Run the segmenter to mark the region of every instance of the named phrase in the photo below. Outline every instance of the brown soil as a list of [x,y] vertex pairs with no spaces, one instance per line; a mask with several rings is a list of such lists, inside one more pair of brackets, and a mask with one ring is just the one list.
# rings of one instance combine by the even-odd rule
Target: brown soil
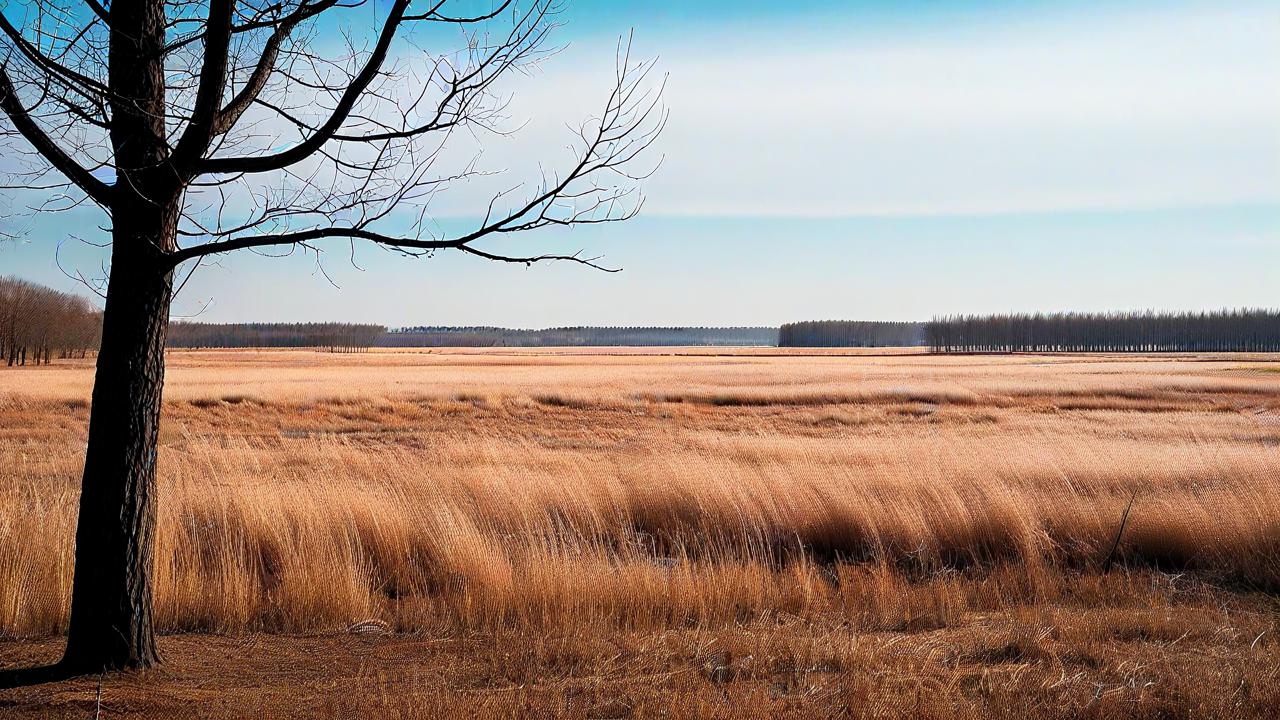
[[[699,629],[538,638],[516,632],[447,637],[390,635],[248,636],[174,635],[161,638],[165,665],[145,672],[82,678],[0,691],[0,716],[17,718],[322,717],[734,718],[769,717],[987,718],[1273,718],[1280,709],[1280,654],[1274,597],[1211,591],[1158,609],[1074,608],[1017,608],[971,619],[959,628],[860,633],[783,618],[715,631]],[[56,661],[60,640],[0,641],[0,668],[11,669]]]

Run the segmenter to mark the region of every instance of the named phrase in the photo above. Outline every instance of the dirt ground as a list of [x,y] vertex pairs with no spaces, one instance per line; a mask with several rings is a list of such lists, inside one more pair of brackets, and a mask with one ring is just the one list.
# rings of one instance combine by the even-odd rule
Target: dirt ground
[[[530,638],[517,632],[444,636],[345,633],[308,636],[182,634],[162,637],[160,645],[166,663],[158,669],[0,690],[0,716],[19,718],[465,717],[574,718],[947,718],[1263,718],[1280,713],[1280,645],[1275,597],[1226,592],[1203,585],[1162,608],[1023,607],[977,617],[960,626],[917,631],[862,632],[786,618],[711,631],[698,629]],[[32,667],[57,660],[61,640],[0,641],[0,668]],[[1152,584],[1168,580],[1153,574]]]

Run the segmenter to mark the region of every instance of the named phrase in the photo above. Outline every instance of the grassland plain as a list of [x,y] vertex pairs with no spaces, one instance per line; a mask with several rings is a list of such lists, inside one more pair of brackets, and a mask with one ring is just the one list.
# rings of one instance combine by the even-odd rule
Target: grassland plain
[[[487,350],[335,354],[300,351],[172,352],[161,437],[156,609],[167,666],[144,674],[0,691],[0,714],[71,717],[186,714],[207,716],[856,717],[1269,717],[1280,709],[1280,364],[1278,356],[933,356],[903,352],[666,349]],[[53,660],[67,619],[74,514],[92,374],[91,362],[0,371],[0,668]]]

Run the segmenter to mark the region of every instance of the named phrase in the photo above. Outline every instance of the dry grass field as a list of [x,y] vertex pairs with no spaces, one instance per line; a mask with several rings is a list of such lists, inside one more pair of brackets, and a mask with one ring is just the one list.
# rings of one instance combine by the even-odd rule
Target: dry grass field
[[[459,350],[340,355],[299,351],[172,352],[161,441],[156,610],[167,666],[139,675],[0,691],[0,714],[78,717],[158,716],[891,717],[1269,717],[1280,706],[1280,356],[932,356],[902,352],[656,349],[607,351]],[[55,659],[68,612],[74,515],[92,375],[89,361],[66,362],[0,371],[0,668]],[[1133,504],[1109,573],[1103,569],[1129,503]]]

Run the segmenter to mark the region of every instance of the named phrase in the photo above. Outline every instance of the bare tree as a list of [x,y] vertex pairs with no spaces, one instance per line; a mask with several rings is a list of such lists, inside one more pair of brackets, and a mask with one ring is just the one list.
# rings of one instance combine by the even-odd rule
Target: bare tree
[[0,366],[26,365],[29,361],[35,365],[51,363],[55,349],[60,357],[84,357],[98,345],[100,314],[89,301],[80,296],[62,292],[13,277],[0,277]]
[[[81,496],[70,623],[62,673],[145,667],[158,662],[152,624],[151,574],[157,441],[166,334],[176,275],[211,255],[249,248],[321,253],[320,241],[367,242],[415,257],[450,249],[489,260],[518,263],[563,260],[600,268],[594,258],[552,254],[510,254],[483,242],[539,228],[621,221],[634,216],[641,204],[636,182],[652,168],[635,168],[666,122],[660,87],[649,79],[652,62],[632,62],[628,44],[620,46],[615,82],[599,113],[579,127],[571,163],[533,184],[495,193],[473,229],[451,236],[433,229],[428,203],[444,186],[483,173],[472,161],[447,169],[449,140],[463,133],[505,132],[507,102],[499,83],[545,58],[556,11],[552,0],[492,1],[482,11],[465,13],[454,0],[143,0],[34,0],[0,14],[0,103],[9,125],[0,126],[9,187],[43,191],[39,211],[96,205],[110,231],[110,262]],[[460,50],[435,55],[419,49],[446,36],[461,29]],[[362,37],[353,18],[369,23],[374,26]]]

